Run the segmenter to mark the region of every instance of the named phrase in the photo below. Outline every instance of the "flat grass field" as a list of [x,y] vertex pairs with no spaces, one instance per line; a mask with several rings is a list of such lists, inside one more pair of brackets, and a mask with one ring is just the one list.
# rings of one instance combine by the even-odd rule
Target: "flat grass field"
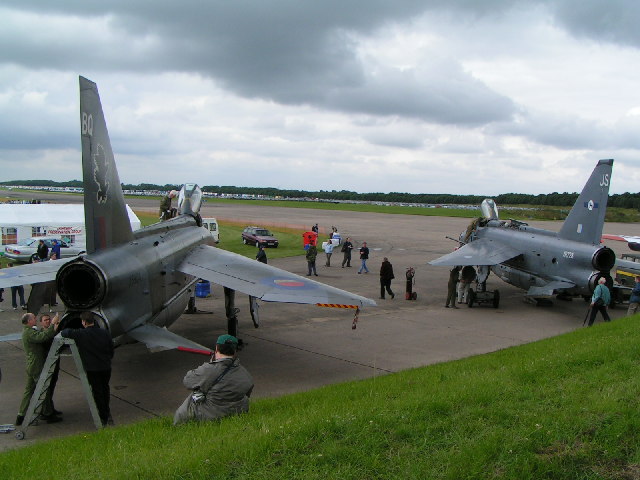
[[[216,247],[251,258],[255,258],[257,251],[257,246],[243,244],[241,240],[241,233],[246,225],[245,223],[219,222],[220,242]],[[282,258],[304,254],[302,239],[303,230],[299,230],[283,228],[272,229],[268,226],[265,226],[279,239],[279,248],[269,248],[265,249],[268,259],[275,258]],[[142,211],[134,211],[144,227],[158,221],[157,214]]]
[[640,374],[640,340],[639,317],[632,317],[494,353],[276,398],[255,400],[248,414],[213,422],[173,427],[168,417],[50,441],[0,454],[0,478],[13,479],[278,479],[518,479],[640,479]]

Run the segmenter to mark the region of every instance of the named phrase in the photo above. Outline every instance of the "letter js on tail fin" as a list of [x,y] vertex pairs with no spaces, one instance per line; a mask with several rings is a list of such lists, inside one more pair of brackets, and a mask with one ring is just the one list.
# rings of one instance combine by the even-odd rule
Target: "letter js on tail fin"
[[569,214],[558,234],[559,238],[595,245],[600,245],[607,203],[613,163],[613,159],[605,159],[599,161]]

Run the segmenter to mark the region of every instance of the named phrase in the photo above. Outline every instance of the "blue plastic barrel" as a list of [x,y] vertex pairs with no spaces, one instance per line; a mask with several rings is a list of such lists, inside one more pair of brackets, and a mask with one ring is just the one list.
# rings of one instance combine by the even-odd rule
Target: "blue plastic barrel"
[[210,282],[206,280],[200,280],[196,285],[195,294],[196,292],[196,297],[203,298],[209,297],[211,294],[211,289]]

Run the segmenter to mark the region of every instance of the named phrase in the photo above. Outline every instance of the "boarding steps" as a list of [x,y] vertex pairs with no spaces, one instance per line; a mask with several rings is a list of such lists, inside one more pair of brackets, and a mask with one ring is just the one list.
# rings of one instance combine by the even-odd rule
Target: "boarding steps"
[[79,352],[78,348],[74,340],[57,335],[54,339],[36,386],[29,405],[25,414],[22,426],[16,428],[15,436],[19,441],[25,438],[26,432],[31,425],[37,425],[38,421],[58,359],[62,356],[71,356],[75,363],[76,367],[89,407],[94,423],[97,429],[103,428],[98,412],[81,358]]

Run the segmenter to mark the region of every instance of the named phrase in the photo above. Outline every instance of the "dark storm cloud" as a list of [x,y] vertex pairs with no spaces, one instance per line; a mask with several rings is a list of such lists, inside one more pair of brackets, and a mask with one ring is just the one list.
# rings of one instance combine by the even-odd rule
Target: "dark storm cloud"
[[373,77],[357,56],[355,36],[375,36],[378,28],[409,21],[416,16],[437,8],[455,9],[457,15],[482,16],[493,8],[502,9],[512,1],[478,2],[413,1],[374,0],[363,2],[329,0],[322,2],[296,1],[220,2],[111,2],[96,6],[91,2],[8,2],[19,8],[50,15],[54,25],[57,16],[70,15],[76,22],[75,28],[81,28],[83,22],[76,19],[84,17],[87,29],[69,33],[69,38],[52,38],[44,32],[36,32],[12,44],[10,34],[3,40],[11,45],[2,55],[4,60],[31,67],[154,72],[161,71],[186,71],[211,77],[224,88],[244,97],[265,99],[292,105],[306,104],[338,111],[415,117],[426,121],[473,125],[507,119],[514,111],[513,103],[462,71],[453,61],[444,72],[396,72],[389,70]]
[[632,0],[559,0],[554,2],[547,2],[555,13],[558,22],[563,25],[573,34],[580,37],[586,37],[598,41],[611,42],[640,48],[640,2]]

